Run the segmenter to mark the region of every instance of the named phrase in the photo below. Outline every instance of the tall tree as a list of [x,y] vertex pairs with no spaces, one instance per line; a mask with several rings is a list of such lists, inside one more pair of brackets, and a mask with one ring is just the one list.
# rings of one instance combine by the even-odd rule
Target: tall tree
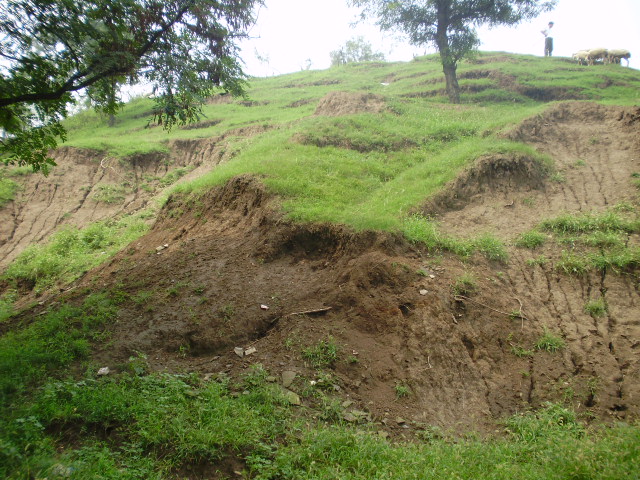
[[76,92],[86,92],[96,108],[110,115],[115,114],[121,105],[120,90],[123,84],[144,81],[152,84],[156,103],[154,118],[166,128],[197,119],[204,99],[217,87],[236,95],[244,94],[246,78],[239,64],[237,40],[246,37],[247,28],[254,23],[254,8],[264,0],[3,0],[0,9],[0,129],[3,133],[0,143],[0,160],[10,164],[29,164],[36,170],[46,170],[54,162],[48,156],[49,149],[55,147],[59,139],[65,140],[65,131],[60,121],[68,115],[67,107],[77,100]]
[[479,45],[476,27],[483,25],[514,25],[524,20],[534,18],[544,11],[552,10],[558,0],[349,0],[350,5],[362,8],[362,18],[375,18],[382,30],[397,30],[407,35],[410,42],[416,46],[435,45],[439,52],[446,83],[446,91],[452,103],[460,103],[460,95],[456,72],[458,62]]

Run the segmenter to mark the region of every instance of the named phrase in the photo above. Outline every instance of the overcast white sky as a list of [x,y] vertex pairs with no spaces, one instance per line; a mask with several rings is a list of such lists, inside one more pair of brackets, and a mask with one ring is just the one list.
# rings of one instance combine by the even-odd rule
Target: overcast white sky
[[[375,26],[367,25],[350,26],[357,18],[358,10],[347,7],[347,0],[266,0],[266,6],[260,9],[257,23],[251,31],[252,40],[242,43],[242,58],[246,64],[245,72],[254,76],[267,76],[294,72],[305,68],[310,60],[312,69],[324,69],[330,66],[330,52],[339,48],[353,37],[362,36],[390,61],[410,61],[413,56],[435,52],[433,48],[428,49],[413,47],[389,34],[383,36]],[[577,50],[600,47],[609,48],[626,48],[632,52],[631,67],[640,69],[640,0],[560,0],[554,11],[545,13],[531,22],[509,28],[483,29],[479,31],[481,42],[480,50],[542,55],[545,42],[540,31],[550,21],[554,21],[554,56],[569,56]],[[268,59],[268,63],[257,58],[256,51],[259,57]]]

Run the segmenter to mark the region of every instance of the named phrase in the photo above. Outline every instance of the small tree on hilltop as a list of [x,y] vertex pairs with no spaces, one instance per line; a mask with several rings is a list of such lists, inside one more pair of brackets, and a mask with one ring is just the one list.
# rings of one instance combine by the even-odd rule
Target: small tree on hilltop
[[203,100],[217,87],[236,95],[244,94],[245,77],[240,67],[236,41],[246,36],[247,28],[254,23],[254,7],[264,0],[13,0],[2,0],[0,10],[0,133],[0,161],[10,164],[31,165],[34,170],[46,170],[55,163],[48,156],[48,150],[55,147],[59,139],[65,140],[65,130],[60,122],[68,115],[67,107],[76,102],[75,92],[87,93],[96,108],[109,115],[115,114],[121,105],[119,90],[127,82],[145,81],[152,84],[156,103],[155,120],[168,129],[175,125],[197,120]]
[[384,61],[385,59],[384,54],[380,52],[374,52],[371,44],[365,41],[364,37],[361,36],[348,40],[344,46],[338,50],[330,52],[331,66],[335,66],[344,65],[348,63],[375,61]]
[[524,20],[534,18],[544,11],[552,10],[558,0],[368,0],[349,0],[350,5],[362,8],[361,18],[376,18],[381,30],[398,30],[407,35],[410,42],[415,46],[435,45],[439,52],[445,77],[447,94],[452,103],[460,103],[460,96],[456,73],[458,62],[479,45],[476,28],[481,25],[514,25]]

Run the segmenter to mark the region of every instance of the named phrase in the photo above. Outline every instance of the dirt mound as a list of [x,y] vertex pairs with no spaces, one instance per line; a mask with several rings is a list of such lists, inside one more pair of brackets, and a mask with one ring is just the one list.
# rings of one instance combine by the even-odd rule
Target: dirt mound
[[[95,352],[95,363],[122,369],[130,357],[143,354],[152,370],[238,375],[257,362],[277,377],[286,370],[297,374],[290,388],[302,395],[311,380],[326,382],[333,393],[399,436],[427,424],[458,430],[494,428],[496,419],[548,400],[566,400],[600,418],[625,418],[639,414],[637,305],[640,298],[629,277],[589,275],[577,281],[552,270],[526,268],[526,258],[514,251],[509,265],[492,265],[478,259],[466,262],[444,255],[432,256],[394,235],[371,232],[356,233],[338,225],[296,225],[283,220],[273,207],[273,200],[258,180],[245,175],[197,200],[173,196],[150,233],[81,281],[81,286],[119,287],[131,298],[123,307],[109,343]],[[489,182],[481,187],[464,188],[472,205],[501,187],[505,196],[514,188],[539,189],[542,176],[533,163],[524,157],[486,157],[464,175],[468,181]],[[305,352],[323,343],[336,345],[339,355],[324,377],[318,374]],[[584,301],[604,288],[612,305],[608,319],[595,319],[583,312]],[[554,354],[532,348],[545,329],[563,335],[568,348]],[[451,287],[463,276],[471,273],[477,281],[474,290],[461,296]],[[468,206],[456,212],[464,223]],[[243,352],[256,352],[240,357],[233,349]],[[313,396],[302,400],[313,405]]]
[[[294,225],[281,217],[276,203],[257,178],[241,176],[199,198],[170,197],[151,231],[104,265],[87,274],[67,295],[103,288],[118,289],[126,298],[107,343],[95,347],[94,364],[124,370],[131,357],[144,358],[150,370],[238,376],[258,362],[277,378],[286,371],[297,374],[290,388],[302,396],[306,405],[318,401],[304,394],[312,381],[324,386],[348,410],[361,411],[398,436],[410,434],[424,424],[462,431],[495,429],[495,420],[549,400],[566,402],[598,419],[631,419],[640,414],[640,293],[636,276],[601,272],[569,277],[546,265],[529,265],[531,254],[511,247],[508,265],[429,253],[393,234],[352,231],[337,224]],[[481,159],[434,201],[445,233],[469,235],[489,231],[507,240],[563,210],[575,212],[603,209],[621,201],[636,202],[637,192],[630,175],[637,170],[640,109],[565,103],[521,124],[509,136],[526,141],[552,156],[563,181],[544,180],[544,171],[528,157],[495,155]],[[567,347],[555,353],[533,348],[546,330],[562,337]],[[321,346],[334,345],[338,353],[321,374],[312,366]],[[603,317],[590,316],[583,307],[588,300],[606,295],[608,310]],[[472,277],[473,288],[454,288],[462,279]],[[46,302],[29,313],[35,315],[48,306]]]
[[368,93],[367,94],[352,92],[335,91],[328,94],[320,100],[315,111],[315,115],[330,116],[337,116],[361,113],[379,113],[385,111],[387,107],[383,97],[374,94]]
[[450,233],[462,235],[476,234],[491,231],[508,241],[544,220],[564,212],[582,212],[599,211],[617,204],[637,204],[637,189],[634,185],[632,175],[638,171],[637,157],[640,153],[640,109],[636,107],[618,107],[578,102],[571,102],[554,105],[544,113],[526,120],[507,134],[507,138],[528,143],[552,158],[555,171],[542,182],[544,175],[540,167],[524,158],[518,160],[496,157],[485,158],[445,188],[443,192],[426,203],[424,212],[438,214],[444,229]]
[[472,166],[457,176],[457,178],[427,202],[423,208],[421,213],[432,215],[450,210],[458,210],[473,202],[474,197],[482,196],[488,192],[494,194],[521,191],[538,190],[544,188],[544,180],[547,175],[547,167],[538,160],[525,155],[509,154],[495,154],[478,158]]

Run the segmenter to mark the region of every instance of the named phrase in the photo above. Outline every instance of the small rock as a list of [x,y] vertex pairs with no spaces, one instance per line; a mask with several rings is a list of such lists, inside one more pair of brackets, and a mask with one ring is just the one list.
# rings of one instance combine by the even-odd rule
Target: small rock
[[296,372],[290,371],[283,371],[281,377],[282,375],[282,384],[285,388],[290,386],[293,382],[296,376]]
[[424,295],[423,296],[427,294],[429,292],[425,289],[420,289],[422,290],[419,290],[420,295]]
[[165,249],[166,247],[162,245],[157,247],[156,246],[156,251],[159,252]]
[[429,276],[430,279],[435,279],[435,275],[431,274]]
[[406,423],[406,422],[403,418],[399,417],[397,417],[396,420],[395,420],[398,425],[402,425]]
[[345,400],[347,401],[342,402],[342,404],[341,404],[343,408],[347,408],[354,404],[354,402],[350,400]]
[[97,371],[97,375],[100,376],[105,376],[109,374],[110,372],[110,371],[109,367],[102,367]]
[[277,382],[277,377],[273,376],[267,376],[264,380],[270,383],[273,383]]
[[301,401],[299,396],[294,392],[290,390],[283,388],[283,394],[286,400],[292,405],[298,406],[301,405]]
[[260,307],[262,310],[267,310],[270,308],[267,305],[263,304],[261,304]]
[[71,467],[68,467],[61,464],[55,464],[51,469],[51,475],[54,477],[58,477],[67,478],[71,477],[73,470]]
[[234,353],[240,357],[242,358],[244,355],[244,349],[240,347],[235,347],[234,349]]
[[353,423],[358,421],[358,419],[356,416],[349,412],[348,412],[343,415],[343,419],[348,422]]
[[249,347],[244,351],[244,355],[246,356],[251,355],[257,352],[257,349],[254,347]]

